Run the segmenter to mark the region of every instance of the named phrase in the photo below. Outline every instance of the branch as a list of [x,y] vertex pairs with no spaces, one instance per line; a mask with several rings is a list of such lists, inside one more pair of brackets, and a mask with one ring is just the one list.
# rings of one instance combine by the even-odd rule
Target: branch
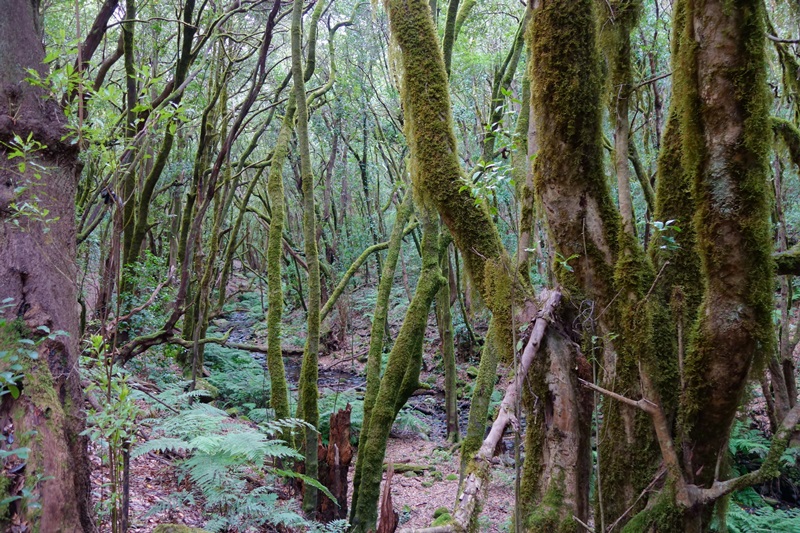
[[132,309],[128,314],[115,318],[108,322],[104,329],[105,329],[106,333],[115,329],[119,323],[128,320],[136,314],[142,311],[153,304],[157,296],[164,286],[173,281],[173,279],[175,270],[173,266],[169,271],[166,279],[156,287],[146,302],[139,306]]
[[[325,320],[333,308],[333,307],[351,279],[357,271],[366,261],[371,254],[387,249],[389,246],[389,241],[375,244],[365,249],[348,269],[340,280],[321,310],[320,317],[321,321]],[[407,235],[419,225],[416,221],[406,226],[403,232],[403,236]]]
[[578,378],[579,383],[601,394],[626,404],[633,407],[638,408],[651,415],[654,407],[658,407],[652,402],[644,398],[637,400],[631,399],[599,386],[580,378]]
[[413,530],[412,529],[402,530],[401,533],[446,533],[467,531],[474,514],[480,507],[480,501],[485,495],[489,482],[490,473],[489,462],[494,457],[497,446],[508,424],[516,426],[518,421],[514,415],[514,409],[518,395],[523,391],[523,383],[542,342],[548,324],[561,299],[561,292],[557,289],[545,291],[542,296],[547,299],[533,322],[533,328],[514,374],[513,380],[508,386],[497,416],[485,440],[471,462],[471,472],[464,482],[464,487],[453,514],[453,525]]
[[711,488],[703,489],[691,486],[695,499],[694,503],[707,504],[735,491],[754,485],[759,484],[776,477],[780,474],[778,466],[780,458],[788,446],[790,439],[800,421],[800,404],[796,404],[787,414],[772,439],[771,445],[763,464],[755,471],[726,481],[715,481]]

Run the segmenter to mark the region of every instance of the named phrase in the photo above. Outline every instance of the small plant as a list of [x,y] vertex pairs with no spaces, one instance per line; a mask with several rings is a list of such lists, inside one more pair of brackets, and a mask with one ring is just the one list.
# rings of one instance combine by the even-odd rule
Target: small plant
[[90,409],[87,419],[87,429],[82,433],[88,435],[91,441],[100,445],[102,452],[102,462],[108,466],[109,478],[104,487],[108,492],[103,494],[98,503],[98,513],[109,521],[112,532],[121,531],[123,518],[121,512],[126,495],[121,490],[130,447],[134,439],[137,419],[141,412],[135,402],[134,392],[129,386],[127,373],[113,363],[113,357],[107,352],[103,338],[99,335],[93,335],[86,341],[87,347],[84,367],[91,383],[86,389],[87,394],[98,394],[104,398],[102,410]]
[[562,255],[556,251],[555,256],[555,262],[557,266],[567,272],[573,273],[574,269],[569,263],[570,261],[579,257],[579,254],[573,254],[566,258]]
[[674,233],[678,233],[682,231],[681,228],[676,225],[677,220],[672,219],[665,221],[653,221],[651,224],[655,231],[655,235],[659,242],[659,249],[669,251],[673,251],[679,249],[680,247],[675,238]]
[[[211,531],[246,531],[281,526],[289,528],[320,527],[305,520],[292,503],[280,502],[273,487],[277,477],[299,478],[305,483],[317,488],[333,499],[332,495],[319,482],[287,469],[278,468],[278,464],[302,458],[296,451],[273,436],[306,426],[305,422],[295,419],[281,420],[255,427],[232,420],[224,411],[207,404],[198,403],[187,405],[176,414],[153,421],[154,432],[160,436],[137,447],[131,456],[137,457],[149,452],[176,453],[187,456],[180,464],[183,474],[201,492],[204,509],[210,518],[205,527]],[[339,531],[335,529],[313,529],[319,531]]]

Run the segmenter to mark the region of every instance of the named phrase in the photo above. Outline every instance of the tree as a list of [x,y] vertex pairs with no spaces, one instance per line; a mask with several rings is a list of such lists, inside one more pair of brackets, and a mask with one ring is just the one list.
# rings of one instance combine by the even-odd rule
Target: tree
[[14,325],[2,332],[3,349],[13,349],[17,338],[38,339],[37,359],[26,358],[19,399],[4,395],[0,413],[4,426],[11,422],[18,445],[30,448],[23,477],[30,496],[13,504],[18,519],[44,531],[93,531],[89,490],[89,464],[86,452],[86,438],[79,435],[84,428],[83,399],[78,372],[79,336],[75,255],[76,236],[74,215],[76,186],[79,169],[75,139],[69,135],[60,106],[44,89],[26,82],[31,68],[41,80],[47,77],[38,1],[10,0],[2,5],[4,15],[0,21],[0,168],[2,179],[0,198],[0,298],[9,304],[2,310],[4,318]]

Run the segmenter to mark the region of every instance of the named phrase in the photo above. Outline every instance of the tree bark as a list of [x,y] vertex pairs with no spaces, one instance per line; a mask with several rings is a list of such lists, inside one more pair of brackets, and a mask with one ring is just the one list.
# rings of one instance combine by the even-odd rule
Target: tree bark
[[[42,61],[45,56],[37,1],[9,0],[3,3],[0,21],[0,222],[0,300],[10,299],[8,306],[0,310],[8,325],[17,319],[21,329],[14,334],[9,326],[0,335],[2,349],[17,350],[16,336],[39,339],[37,360],[31,360],[26,354],[20,358],[24,366],[21,396],[15,400],[7,394],[0,405],[0,419],[4,428],[13,422],[17,445],[31,448],[24,473],[24,488],[31,490],[33,496],[14,503],[16,516],[31,527],[43,531],[94,531],[90,501],[89,468],[85,437],[79,435],[84,428],[83,399],[78,372],[79,313],[76,283],[76,238],[74,204],[79,167],[76,147],[65,140],[64,116],[56,101],[43,91],[24,82],[29,67],[45,77],[48,71]],[[38,144],[24,155],[25,169],[19,165],[20,158],[7,159],[16,135],[25,140],[29,137]],[[27,213],[14,208],[27,202],[39,209],[39,213]],[[60,329],[69,335],[48,338],[39,327],[54,333]],[[40,508],[24,503],[38,501]],[[19,494],[2,494],[2,498]]]

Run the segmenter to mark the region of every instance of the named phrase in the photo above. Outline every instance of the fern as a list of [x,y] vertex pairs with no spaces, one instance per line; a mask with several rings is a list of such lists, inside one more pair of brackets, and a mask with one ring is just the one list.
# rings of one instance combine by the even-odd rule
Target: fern
[[318,403],[319,407],[319,430],[324,444],[328,443],[330,428],[330,419],[331,415],[340,410],[345,408],[348,403],[351,405],[351,443],[356,445],[363,423],[363,399],[358,398],[355,391],[329,392],[322,393]]
[[[298,419],[276,420],[262,426],[248,425],[231,418],[223,411],[211,405],[196,403],[166,418],[153,421],[154,431],[161,436],[136,447],[132,453],[134,457],[153,451],[181,451],[190,455],[180,463],[181,471],[201,494],[205,512],[212,517],[206,526],[209,531],[247,531],[268,526],[311,527],[312,523],[304,519],[291,504],[279,501],[267,482],[276,476],[302,479],[306,483],[319,489],[333,499],[332,495],[319,482],[294,472],[270,467],[270,461],[284,461],[302,458],[298,452],[274,436],[309,426],[306,422]],[[254,479],[261,480],[262,486],[253,487]],[[165,507],[163,503],[150,512],[156,512]]]
[[[800,510],[796,509],[788,510],[775,509],[771,507],[763,507],[756,509],[746,509],[732,502],[729,507],[726,517],[727,533],[794,533],[800,530]],[[717,520],[712,525],[712,531],[723,531]]]
[[146,442],[141,445],[137,446],[131,454],[131,458],[135,459],[140,456],[152,452],[157,452],[161,453],[170,452],[186,452],[192,449],[190,444],[181,439],[175,438],[164,437],[162,438],[154,439]]

